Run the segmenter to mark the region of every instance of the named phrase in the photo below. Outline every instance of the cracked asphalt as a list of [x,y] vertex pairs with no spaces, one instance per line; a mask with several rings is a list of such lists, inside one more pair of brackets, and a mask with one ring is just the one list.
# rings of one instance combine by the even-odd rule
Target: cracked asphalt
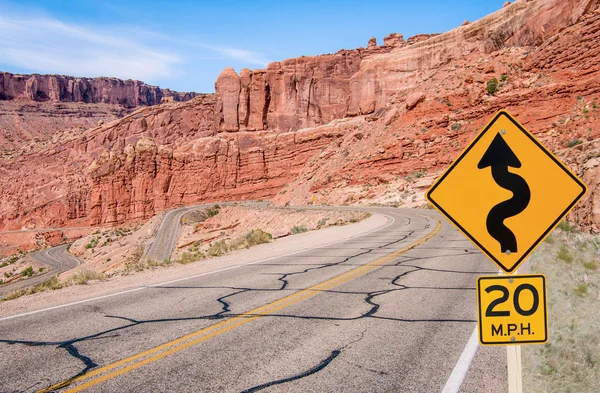
[[[52,387],[50,391],[136,392],[441,392],[476,324],[475,282],[478,275],[496,274],[495,266],[434,211],[382,208],[367,208],[372,212],[386,214],[389,224],[377,231],[323,247],[182,281],[0,322],[0,392],[32,392]],[[496,351],[480,351],[461,391],[488,392],[505,392],[505,359]],[[251,249],[238,254],[241,263]]]

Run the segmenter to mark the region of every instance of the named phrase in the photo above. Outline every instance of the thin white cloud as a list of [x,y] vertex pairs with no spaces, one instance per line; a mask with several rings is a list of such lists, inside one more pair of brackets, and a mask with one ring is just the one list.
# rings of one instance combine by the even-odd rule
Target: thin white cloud
[[64,74],[78,76],[112,76],[124,79],[136,79],[150,82],[168,79],[181,74],[181,65],[192,56],[198,57],[199,53],[190,54],[190,47],[204,50],[206,56],[210,54],[248,64],[266,66],[269,62],[262,54],[249,50],[216,45],[206,45],[197,39],[182,39],[146,30],[116,26],[85,26],[67,23],[50,17],[26,17],[22,15],[9,15],[4,12],[0,14],[0,63],[21,68],[31,72]]
[[174,74],[176,65],[182,61],[181,57],[173,53],[145,46],[139,42],[102,30],[67,24],[54,19],[38,18],[27,19],[13,16],[0,15],[0,62],[35,72],[46,73],[55,73],[82,76],[112,76],[127,79],[155,80],[161,78],[168,78]]

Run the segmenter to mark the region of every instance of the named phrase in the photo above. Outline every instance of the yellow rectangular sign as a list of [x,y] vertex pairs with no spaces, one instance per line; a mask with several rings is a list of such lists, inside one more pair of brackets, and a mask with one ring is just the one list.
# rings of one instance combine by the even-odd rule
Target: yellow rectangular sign
[[541,275],[513,275],[509,276],[483,276],[477,278],[477,289],[479,340],[482,345],[506,345],[544,343],[548,341],[546,294],[545,277]]

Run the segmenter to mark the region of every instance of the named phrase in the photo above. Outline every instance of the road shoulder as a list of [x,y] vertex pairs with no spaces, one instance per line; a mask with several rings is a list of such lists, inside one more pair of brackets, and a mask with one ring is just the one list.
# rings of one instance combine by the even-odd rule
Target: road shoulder
[[139,290],[149,286],[156,286],[164,283],[184,280],[192,277],[235,268],[245,265],[300,252],[338,242],[379,230],[390,223],[391,218],[376,213],[361,222],[344,226],[335,226],[278,239],[268,244],[259,245],[246,250],[241,250],[221,257],[209,259],[186,265],[172,265],[149,270],[126,276],[116,276],[105,282],[94,282],[89,284],[69,287],[54,291],[43,292],[0,303],[0,318],[35,312],[49,308],[61,307],[73,303],[79,303],[100,297],[115,296],[122,292],[129,292]]

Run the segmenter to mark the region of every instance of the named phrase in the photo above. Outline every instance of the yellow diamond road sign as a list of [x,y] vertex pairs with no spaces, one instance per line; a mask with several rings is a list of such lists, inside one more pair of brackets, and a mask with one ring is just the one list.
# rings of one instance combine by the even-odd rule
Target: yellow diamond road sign
[[458,158],[432,186],[425,196],[431,203],[503,270],[508,273],[515,271],[519,265],[587,192],[584,183],[504,110],[500,111]]
[[522,344],[545,343],[548,339],[545,277],[541,275],[513,275],[509,276],[488,276],[478,277],[477,284],[477,291],[479,340],[482,345]]

